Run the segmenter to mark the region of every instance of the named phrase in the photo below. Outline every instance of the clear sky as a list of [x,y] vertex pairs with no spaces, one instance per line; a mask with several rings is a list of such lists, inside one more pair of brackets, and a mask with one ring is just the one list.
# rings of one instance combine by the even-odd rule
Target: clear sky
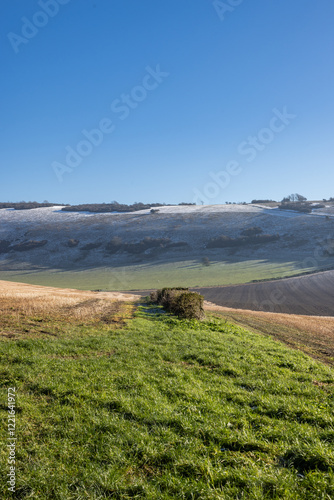
[[0,201],[48,201],[69,203],[110,202],[131,203],[135,201],[177,203],[183,201],[218,203],[266,198],[277,199],[296,191],[310,199],[334,197],[334,98],[334,0],[225,0],[1,0],[1,84],[1,168]]

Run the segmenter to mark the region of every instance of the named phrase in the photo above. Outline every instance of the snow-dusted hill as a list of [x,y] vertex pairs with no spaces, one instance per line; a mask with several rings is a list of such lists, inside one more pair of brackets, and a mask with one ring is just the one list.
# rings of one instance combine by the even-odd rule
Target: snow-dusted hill
[[[61,207],[51,207],[26,210],[0,209],[0,270],[15,269],[37,266],[65,269],[77,269],[96,266],[121,265],[157,261],[200,259],[205,256],[211,259],[227,259],[232,255],[245,261],[250,258],[279,259],[285,258],[290,261],[302,258],[313,258],[316,252],[318,259],[323,258],[323,250],[333,236],[334,226],[334,219],[325,216],[331,209],[323,210],[322,217],[291,212],[285,212],[255,205],[214,205],[210,206],[174,206],[160,207],[158,212],[153,214],[148,210],[129,213],[103,213],[71,212],[61,211]],[[205,247],[210,239],[224,235],[235,238],[244,230],[256,226],[267,234],[280,234],[280,240],[263,245],[252,245],[248,247],[209,249]],[[142,244],[144,238],[165,239],[163,243]],[[110,243],[116,237],[124,245],[110,251]]]

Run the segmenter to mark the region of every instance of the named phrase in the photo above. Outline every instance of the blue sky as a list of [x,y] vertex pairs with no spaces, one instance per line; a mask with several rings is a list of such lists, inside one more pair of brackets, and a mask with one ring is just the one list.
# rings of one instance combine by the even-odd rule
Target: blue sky
[[334,106],[333,92],[334,4],[332,0],[323,0],[319,3],[309,0],[229,0],[217,2],[209,0],[8,0],[1,5],[1,167],[0,201],[43,200],[68,203],[111,202],[131,203],[135,201],[177,203],[183,201],[218,203],[266,198],[278,199],[297,191],[310,199],[334,197],[334,154],[333,150]]

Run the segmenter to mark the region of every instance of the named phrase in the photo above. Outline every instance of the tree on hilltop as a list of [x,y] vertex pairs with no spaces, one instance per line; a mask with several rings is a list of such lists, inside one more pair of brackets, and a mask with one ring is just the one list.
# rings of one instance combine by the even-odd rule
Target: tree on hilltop
[[289,197],[284,197],[282,201],[282,203],[293,202],[304,202],[308,199],[307,198],[297,193],[295,193],[288,196]]

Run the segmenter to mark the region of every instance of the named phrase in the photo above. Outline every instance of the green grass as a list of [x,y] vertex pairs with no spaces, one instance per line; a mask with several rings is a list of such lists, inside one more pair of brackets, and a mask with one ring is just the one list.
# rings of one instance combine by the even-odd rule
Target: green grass
[[62,335],[43,338],[0,341],[1,421],[1,499],[13,498],[6,490],[7,452],[5,445],[7,434],[6,396],[8,386],[15,386],[17,394],[17,491],[14,498],[69,500],[74,499],[228,499],[331,499],[334,495],[334,416],[334,371],[299,352],[290,350],[282,344],[212,317],[203,322],[178,320],[146,306],[120,331],[92,325],[70,325]]
[[85,290],[99,289],[108,290],[127,290],[150,289],[162,287],[186,286],[190,287],[223,285],[245,283],[250,281],[292,276],[302,272],[311,271],[313,268],[303,268],[299,262],[273,262],[266,260],[256,260],[238,261],[232,258],[228,261],[218,262],[212,262],[210,266],[204,266],[196,261],[188,261],[133,265],[113,268],[109,267],[104,267],[80,270],[62,271],[53,269],[28,271],[1,271],[0,279],[47,286],[67,287]]

